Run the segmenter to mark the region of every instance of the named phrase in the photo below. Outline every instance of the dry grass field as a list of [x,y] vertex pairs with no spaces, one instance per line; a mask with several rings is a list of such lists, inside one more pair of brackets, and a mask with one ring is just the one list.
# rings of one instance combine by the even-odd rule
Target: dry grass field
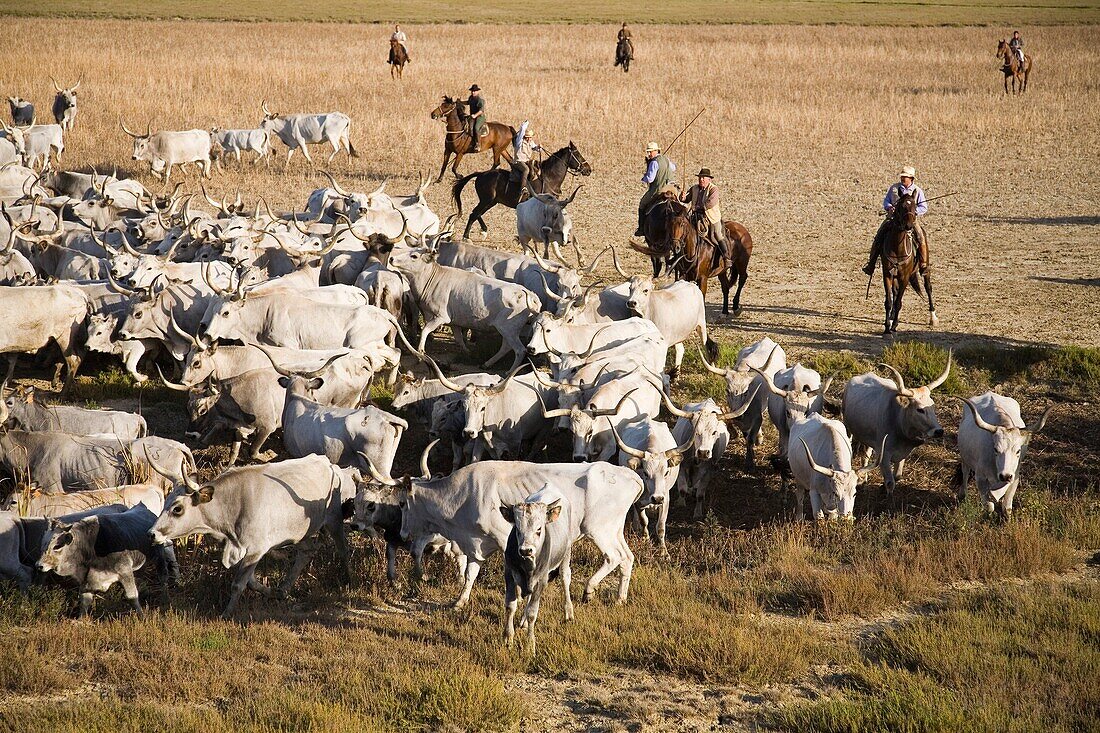
[[[68,84],[83,76],[77,127],[67,139],[66,166],[124,170],[159,190],[145,168],[135,168],[117,120],[169,129],[255,126],[262,98],[279,111],[345,111],[361,158],[336,160],[330,169],[349,188],[412,191],[418,172],[438,174],[444,130],[427,115],[440,99],[477,82],[486,92],[491,118],[516,124],[529,117],[549,148],[574,140],[595,169],[572,208],[578,239],[589,257],[609,243],[625,252],[640,189],[641,151],[647,139],[667,141],[704,105],[707,111],[671,154],[682,170],[715,169],[727,214],[747,224],[757,244],[741,317],[715,329],[727,364],[740,346],[769,333],[796,359],[846,378],[886,358],[915,382],[935,376],[953,346],[960,366],[945,387],[939,412],[949,437],[919,452],[891,502],[876,483],[860,488],[855,524],[819,527],[787,522],[774,475],[741,471],[742,442],[731,447],[705,523],[673,509],[668,562],[634,536],[640,562],[628,605],[612,608],[606,595],[562,624],[559,589],[552,587],[539,624],[540,652],[530,659],[499,645],[500,558],[487,566],[467,612],[446,609],[457,588],[447,567],[433,562],[429,582],[393,591],[384,582],[378,545],[354,542],[352,588],[334,589],[335,565],[319,558],[287,603],[248,597],[235,624],[214,621],[227,591],[214,553],[200,543],[181,550],[185,579],[175,606],[136,622],[116,593],[101,601],[90,625],[67,619],[72,593],[51,585],[25,598],[3,588],[0,615],[0,729],[78,731],[210,730],[331,731],[1086,730],[1096,726],[1100,586],[1094,555],[1100,547],[1100,429],[1094,398],[1100,386],[1099,200],[1093,182],[1100,157],[1100,59],[1095,26],[1023,28],[1036,65],[1026,97],[1004,97],[993,51],[1003,29],[770,26],[636,27],[637,63],[627,76],[611,67],[614,27],[590,25],[409,26],[413,62],[400,83],[384,67],[386,28],[373,25],[6,19],[0,27],[0,83],[47,109],[51,75]],[[1019,398],[1028,417],[1054,400],[1052,423],[1031,445],[1016,517],[1007,527],[984,519],[973,497],[956,507],[950,487],[959,410],[946,394],[975,394],[994,385]],[[865,301],[861,266],[883,191],[906,161],[916,165],[929,196],[950,193],[927,217],[941,327],[929,332],[920,301],[908,300],[898,344],[881,340],[881,286]],[[297,157],[288,170],[232,166],[206,185],[214,195],[265,196],[276,208],[298,208],[324,179]],[[91,365],[69,400],[134,408],[138,391],[116,372]],[[175,396],[147,387],[141,403],[154,433],[181,438],[184,410]],[[675,396],[684,401],[721,393],[720,383],[690,357]],[[514,214],[502,208],[489,214],[491,244],[512,248]],[[440,214],[451,212],[449,174],[427,196]],[[425,438],[416,432],[396,467],[411,469]],[[478,354],[447,356],[454,370],[472,370]],[[594,566],[591,546],[580,550],[578,577]],[[207,472],[226,454],[212,449],[199,454]],[[648,262],[632,252],[623,261],[642,272]],[[271,579],[285,568],[276,560],[261,569]]]

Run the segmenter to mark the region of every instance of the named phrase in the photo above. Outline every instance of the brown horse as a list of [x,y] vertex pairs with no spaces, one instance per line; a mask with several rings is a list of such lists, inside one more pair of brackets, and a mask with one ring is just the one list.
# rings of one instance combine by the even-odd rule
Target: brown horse
[[[884,239],[881,258],[885,297],[884,302],[885,319],[883,336],[888,337],[896,333],[904,294],[908,284],[912,284],[915,291],[920,294],[916,253],[917,243],[915,230],[916,222],[916,201],[913,194],[904,194],[898,199]],[[938,321],[934,306],[930,273],[927,268],[923,278],[930,315],[930,325],[935,325]]]
[[[440,105],[431,112],[431,119],[446,119],[446,135],[444,149],[444,158],[437,181],[441,181],[451,156],[455,155],[451,173],[458,177],[457,166],[470,149],[472,131],[469,117],[465,111],[465,102],[445,95]],[[516,132],[515,128],[498,122],[488,122],[486,126],[487,134],[482,137],[479,147],[475,154],[492,150],[493,154],[493,168],[499,167],[501,159],[510,162],[512,158],[511,149]]]
[[402,77],[404,66],[410,61],[405,46],[395,39],[390,39],[390,46],[389,63],[391,66],[391,79]]
[[618,41],[616,49],[616,57],[614,66],[621,66],[624,73],[629,71],[630,64],[634,56],[633,44],[629,38],[624,38]]
[[633,249],[653,257],[656,277],[661,258],[673,260],[668,264],[676,273],[677,279],[694,282],[706,298],[709,280],[717,276],[723,291],[723,315],[730,315],[730,290],[736,281],[737,287],[733,304],[734,316],[741,313],[740,297],[748,276],[747,270],[753,247],[751,235],[743,225],[734,221],[723,221],[728,240],[733,250],[731,262],[725,259],[715,244],[699,236],[696,226],[691,222],[686,208],[671,194],[663,194],[660,201],[651,208],[646,217],[648,243],[650,221],[663,213],[666,218],[660,224],[665,238],[660,247],[656,249],[630,242]]
[[1020,85],[1019,94],[1025,92],[1032,66],[1032,58],[1028,55],[1024,54],[1024,62],[1021,66],[1019,59],[1005,39],[1000,39],[997,50],[997,59],[1004,58],[1004,64],[1002,68],[1004,76],[1004,90],[1007,95],[1009,91],[1008,84],[1008,78],[1012,77],[1012,93],[1017,95],[1017,80]]

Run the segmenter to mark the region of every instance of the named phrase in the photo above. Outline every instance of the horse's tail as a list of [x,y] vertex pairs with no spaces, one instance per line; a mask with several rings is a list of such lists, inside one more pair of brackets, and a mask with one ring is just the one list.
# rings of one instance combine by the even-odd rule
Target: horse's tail
[[914,270],[909,279],[910,286],[913,288],[916,294],[923,297],[923,292],[920,283],[919,270]]
[[456,206],[458,214],[461,216],[462,212],[461,193],[466,184],[472,179],[479,175],[479,172],[474,172],[463,177],[456,181],[452,188],[452,192],[453,200]]

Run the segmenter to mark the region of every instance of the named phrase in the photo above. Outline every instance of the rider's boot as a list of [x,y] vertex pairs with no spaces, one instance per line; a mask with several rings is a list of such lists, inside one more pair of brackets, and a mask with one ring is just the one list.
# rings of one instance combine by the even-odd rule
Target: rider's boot
[[645,236],[644,227],[644,212],[643,208],[639,207],[638,216],[638,225],[636,230],[633,236],[637,237],[641,237]]
[[862,269],[863,272],[869,276],[873,275],[876,265],[877,260],[880,255],[881,244],[876,236],[871,249],[868,262]]

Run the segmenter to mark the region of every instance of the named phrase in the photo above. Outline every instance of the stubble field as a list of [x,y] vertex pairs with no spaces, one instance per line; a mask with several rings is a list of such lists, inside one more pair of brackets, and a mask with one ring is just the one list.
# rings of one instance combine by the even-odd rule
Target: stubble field
[[[636,67],[627,76],[611,68],[614,28],[607,26],[413,26],[406,78],[393,83],[384,64],[387,29],[377,26],[8,19],[0,26],[0,77],[5,89],[48,107],[51,74],[69,85],[83,76],[78,126],[67,139],[66,167],[132,172],[155,191],[162,186],[130,161],[130,143],[117,124],[165,129],[254,126],[262,99],[281,112],[342,110],[353,118],[352,139],[362,158],[338,158],[329,169],[349,188],[411,192],[419,172],[438,174],[444,130],[427,116],[442,94],[459,95],[474,81],[486,91],[491,119],[517,124],[528,117],[549,149],[574,140],[595,169],[571,208],[582,250],[590,257],[609,243],[623,252],[633,226],[645,141],[667,142],[703,106],[706,112],[670,155],[684,172],[710,166],[723,193],[725,213],[747,225],[756,243],[741,317],[714,330],[727,362],[739,346],[769,333],[795,358],[846,378],[885,357],[915,379],[935,376],[952,346],[964,364],[944,391],[971,395],[997,384],[1024,403],[1026,417],[1053,400],[1060,404],[1048,433],[1034,440],[1017,519],[1006,528],[983,520],[973,498],[956,508],[949,495],[958,407],[947,399],[939,411],[950,438],[921,452],[892,503],[875,483],[861,489],[854,527],[818,528],[785,523],[775,477],[740,470],[741,444],[731,449],[706,523],[690,522],[690,510],[674,509],[667,563],[633,537],[641,561],[628,607],[580,607],[576,624],[560,623],[560,592],[553,588],[540,620],[540,652],[533,660],[499,649],[500,565],[490,564],[468,614],[442,608],[457,588],[442,564],[416,594],[386,588],[374,545],[356,542],[353,589],[332,590],[333,566],[319,562],[287,604],[250,598],[237,625],[210,620],[225,598],[213,555],[201,546],[184,551],[185,583],[177,608],[143,623],[115,615],[124,604],[115,597],[100,605],[95,626],[64,621],[65,596],[59,587],[36,591],[29,602],[5,590],[1,626],[0,722],[13,730],[653,730],[741,729],[763,725],[791,730],[1081,729],[1095,723],[1096,640],[1100,637],[1096,570],[1085,562],[1100,546],[1096,481],[1100,427],[1092,413],[1100,370],[1097,335],[1100,210],[1092,179],[1100,157],[1097,27],[1024,28],[1036,67],[1024,98],[1004,98],[994,53],[999,28],[638,27]],[[883,351],[880,284],[866,301],[861,266],[883,191],[902,163],[913,163],[929,196],[959,192],[934,204],[928,219],[940,328],[928,331],[924,306],[913,297],[903,311],[903,341]],[[295,210],[324,179],[297,157],[288,170],[230,166],[206,185],[209,191]],[[144,402],[153,431],[178,438],[182,406],[159,391],[146,391]],[[73,396],[100,404],[135,404],[133,391],[93,372]],[[691,358],[676,395],[685,401],[722,390]],[[514,214],[500,208],[489,215],[491,244],[512,248]],[[436,212],[450,213],[450,173],[427,193]],[[418,434],[397,466],[410,468],[424,442]],[[630,252],[625,267],[643,272],[648,261]],[[464,161],[463,173],[485,167],[485,155]],[[585,551],[577,576],[593,563]]]

